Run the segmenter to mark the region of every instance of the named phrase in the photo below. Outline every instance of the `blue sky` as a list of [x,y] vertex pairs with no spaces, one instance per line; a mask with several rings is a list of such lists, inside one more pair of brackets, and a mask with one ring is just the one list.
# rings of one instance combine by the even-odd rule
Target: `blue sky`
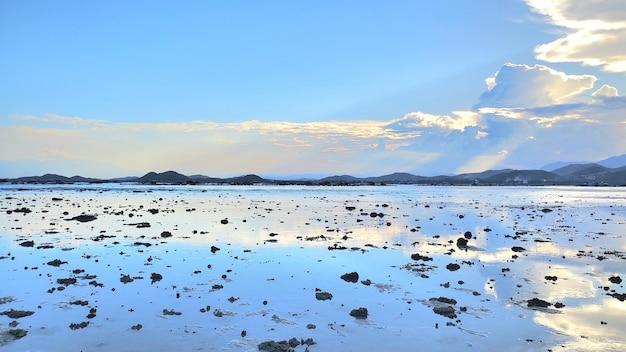
[[536,168],[553,161],[596,160],[626,153],[626,100],[620,93],[626,91],[626,4],[616,0],[596,2],[567,0],[403,1],[182,1],[5,1],[0,2],[0,162],[2,176],[11,177],[49,172],[99,177],[111,177],[166,170],[222,176],[256,173],[264,175],[331,174],[377,175],[398,171],[427,175],[501,168]]

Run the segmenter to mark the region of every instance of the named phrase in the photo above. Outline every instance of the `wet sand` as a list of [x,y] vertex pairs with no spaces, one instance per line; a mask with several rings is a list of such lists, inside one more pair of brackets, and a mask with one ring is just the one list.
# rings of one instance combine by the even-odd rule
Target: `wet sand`
[[68,351],[205,350],[246,351],[267,350],[324,351],[505,350],[514,351],[617,351],[626,350],[626,289],[621,279],[626,277],[626,189],[570,187],[431,187],[409,186],[360,187],[189,186],[81,185],[62,186],[0,185],[0,261],[3,282],[0,292],[0,349],[8,351]]

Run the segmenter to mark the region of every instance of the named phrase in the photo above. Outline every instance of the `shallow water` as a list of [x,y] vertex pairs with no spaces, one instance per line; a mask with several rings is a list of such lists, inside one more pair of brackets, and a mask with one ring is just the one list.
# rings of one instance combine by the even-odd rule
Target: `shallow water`
[[[611,283],[608,278],[626,277],[626,188],[544,187],[437,187],[409,186],[359,187],[235,186],[145,186],[119,185],[24,186],[0,185],[0,262],[3,284],[0,290],[0,313],[15,310],[33,311],[32,315],[16,319],[0,314],[0,349],[10,351],[257,350],[257,345],[265,340],[314,339],[309,351],[417,350],[604,351],[626,350],[626,308],[624,283]],[[447,305],[429,299],[440,297],[454,299],[455,319],[434,313],[433,308]],[[368,308],[368,319],[354,319],[349,312],[360,307]],[[359,272],[358,283],[346,282],[339,277],[348,272]],[[546,308],[527,307],[533,297],[552,304]],[[88,223],[68,220],[84,213],[98,218]],[[7,331],[24,328],[28,335],[16,340]],[[331,300],[316,300],[316,289],[333,294]],[[468,230],[472,234],[465,248],[456,243]],[[76,283],[65,286],[56,280],[76,277]],[[432,260],[413,260],[410,255],[417,253]],[[69,325],[87,322],[86,327],[73,330]],[[151,282],[151,274],[160,273],[162,280]],[[46,264],[56,259],[65,262],[56,267]],[[457,271],[448,270],[448,264],[459,264]],[[161,237],[162,231],[169,231],[172,237]],[[33,248],[21,245],[33,240]],[[13,211],[28,207],[29,213]],[[132,282],[121,282],[126,274]],[[150,227],[135,226],[146,221]],[[181,315],[163,314],[171,310]]]

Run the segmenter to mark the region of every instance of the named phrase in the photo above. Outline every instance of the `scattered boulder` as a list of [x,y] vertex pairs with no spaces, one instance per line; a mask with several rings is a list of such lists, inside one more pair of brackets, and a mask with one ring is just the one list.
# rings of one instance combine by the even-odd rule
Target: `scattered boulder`
[[155,284],[154,283],[162,280],[163,278],[163,276],[161,274],[157,273],[152,273],[150,278],[151,280],[151,284]]
[[456,300],[452,298],[443,297],[439,297],[437,298],[432,298],[428,300],[431,301],[435,301],[448,304],[454,305],[458,304]]
[[57,283],[61,285],[68,286],[72,284],[76,284],[77,280],[76,278],[60,278],[62,279],[57,279]]
[[47,265],[54,266],[54,267],[58,267],[63,264],[67,264],[68,262],[66,261],[62,261],[58,259],[57,259],[47,262]]
[[123,273],[120,279],[120,282],[125,283],[123,284],[129,283],[134,281],[134,279],[129,275],[125,275]]
[[278,341],[278,342],[271,340],[260,343],[258,346],[259,351],[276,352],[291,352],[295,350],[290,346],[288,341],[282,340],[284,341]]
[[468,239],[467,239],[463,237],[459,237],[456,242],[457,247],[460,248],[467,248]]
[[350,315],[351,316],[357,319],[367,319],[368,315],[368,311],[367,308],[359,307],[361,308],[351,310]]
[[460,269],[460,265],[455,263],[451,263],[447,265],[446,264],[446,268],[450,271],[456,271]]
[[513,252],[522,252],[526,250],[525,248],[519,246],[515,246],[511,247],[511,249]]
[[15,339],[19,339],[24,337],[27,335],[28,331],[24,329],[11,329],[7,332]]
[[182,315],[182,312],[179,312],[172,309],[170,310],[167,309],[163,309],[163,315]]
[[341,278],[342,279],[347,282],[351,282],[354,283],[358,282],[359,278],[359,274],[356,272],[350,272],[352,273],[347,273],[342,275]]
[[606,294],[613,297],[623,302],[626,298],[626,294],[624,293],[613,293],[609,294]]
[[131,330],[141,330],[143,328],[142,324],[138,324],[133,326],[132,325]]
[[228,224],[229,220],[228,222],[228,219],[222,219],[220,222],[220,223],[226,225],[224,224]]
[[552,304],[544,300],[536,298],[534,298],[527,301],[527,306],[530,308],[536,308],[534,307],[542,308],[546,308],[552,305]]
[[213,253],[213,254],[220,250],[221,249],[215,246],[211,246],[211,253]]
[[10,309],[12,310],[1,312],[0,311],[0,315],[5,315],[12,319],[17,319],[29,316],[34,314],[34,311],[30,311],[18,310]]
[[620,276],[614,276],[609,278],[609,282],[610,282],[614,284],[619,284],[623,281],[622,280]]
[[425,256],[418,253],[415,253],[411,255],[411,259],[417,261],[431,261],[434,259],[431,257]]
[[89,321],[83,321],[85,322],[77,323],[72,323],[69,325],[70,329],[75,330],[85,328],[89,325]]
[[163,231],[160,236],[160,237],[164,238],[168,238],[173,236],[172,235],[171,232],[167,231]]
[[317,300],[332,300],[333,296],[331,293],[327,292],[316,292],[315,296]]
[[437,306],[433,308],[433,312],[440,315],[447,317],[451,319],[455,319],[457,316],[454,307],[453,307],[449,305],[445,305],[441,306]]
[[71,221],[86,222],[90,222],[96,220],[97,218],[96,216],[92,215],[83,215],[85,214],[77,216],[67,220]]
[[30,240],[28,241],[26,241],[19,243],[20,246],[25,247],[33,247],[34,245],[34,241]]

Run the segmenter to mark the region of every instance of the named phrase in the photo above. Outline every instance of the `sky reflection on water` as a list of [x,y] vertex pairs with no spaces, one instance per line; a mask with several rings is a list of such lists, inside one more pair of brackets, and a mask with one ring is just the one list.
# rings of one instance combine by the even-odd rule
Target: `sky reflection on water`
[[[29,330],[26,337],[14,341],[6,336],[11,319],[0,317],[5,350],[57,350],[85,348],[89,350],[190,349],[255,350],[258,343],[267,339],[312,338],[318,343],[309,350],[414,350],[416,346],[442,350],[474,349],[541,350],[624,350],[626,342],[620,331],[626,331],[625,304],[606,293],[624,293],[623,284],[610,284],[609,276],[626,276],[624,230],[626,221],[626,189],[612,188],[540,187],[499,188],[390,186],[384,187],[195,187],[108,185],[76,185],[60,187],[4,185],[1,189],[0,241],[5,249],[0,255],[6,284],[0,290],[0,298],[11,297],[15,300],[0,305],[0,311],[22,308],[36,313],[20,319],[18,327]],[[434,314],[431,297],[455,298],[456,319]],[[84,321],[87,308],[68,304],[75,299],[87,300],[98,312],[85,329],[69,330],[69,324]],[[346,283],[338,277],[353,270],[372,284]],[[368,307],[369,319],[357,320],[347,314],[357,307]],[[79,277],[78,282],[59,292],[56,278]],[[554,304],[547,308],[528,308],[527,301],[535,297]],[[82,213],[96,215],[98,220],[82,223],[66,220]],[[315,289],[332,293],[332,301],[316,301]],[[457,239],[471,231],[467,249],[457,246]],[[102,287],[91,285],[80,276],[91,274]],[[69,262],[56,268],[45,264],[56,258]],[[433,259],[425,262],[410,259],[415,252]],[[163,308],[182,312],[181,316],[164,316]],[[123,274],[138,279],[125,284],[119,281]],[[161,273],[164,279],[151,283],[151,273]],[[23,247],[18,244],[32,239],[35,247]],[[450,263],[461,265],[456,272],[445,268]],[[145,327],[140,331],[129,329],[139,322]],[[170,231],[173,237],[161,238],[162,231]],[[12,212],[25,206],[31,213]],[[137,228],[140,222],[149,222],[151,227]],[[213,316],[216,308],[225,313],[222,317]],[[242,329],[249,331],[246,338],[239,336]],[[307,324],[315,324],[317,329],[306,329]],[[514,253],[513,246],[525,248]],[[74,275],[73,269],[86,270]]]

